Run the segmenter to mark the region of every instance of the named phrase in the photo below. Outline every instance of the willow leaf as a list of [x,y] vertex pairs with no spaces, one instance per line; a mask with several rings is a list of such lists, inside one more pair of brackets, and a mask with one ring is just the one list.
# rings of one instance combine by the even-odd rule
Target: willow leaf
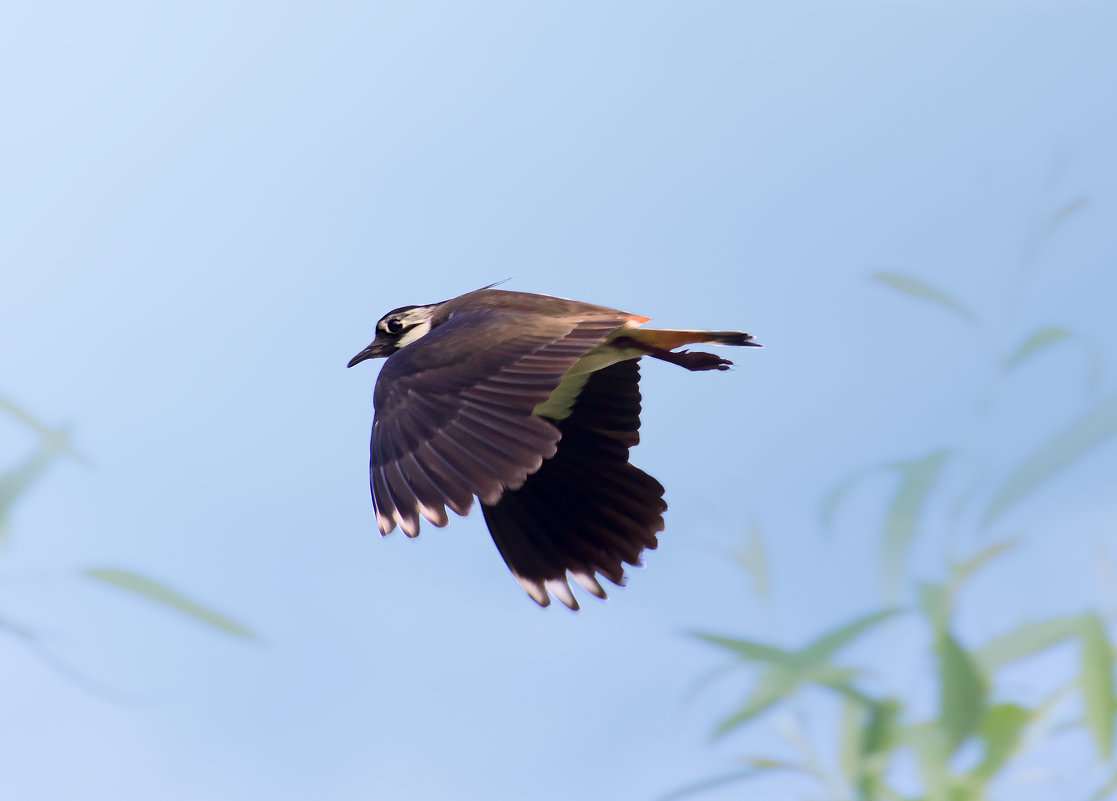
[[974,659],[949,632],[941,632],[936,647],[939,663],[940,685],[939,721],[944,730],[948,752],[953,754],[978,728],[982,721],[985,709],[986,683]]
[[888,510],[882,542],[882,574],[887,597],[895,599],[904,574],[908,557],[927,498],[937,482],[949,456],[949,451],[938,451],[920,459],[894,464],[895,469],[900,473],[901,480]]
[[1066,329],[1055,327],[1045,327],[1034,332],[1023,341],[1005,360],[1003,366],[1006,371],[1013,369],[1044,349],[1052,345],[1072,337]]
[[700,632],[691,632],[690,636],[732,652],[744,660],[766,663],[779,666],[792,666],[795,662],[795,654],[780,648],[753,641],[734,638]]
[[1112,751],[1114,735],[1114,719],[1117,712],[1113,672],[1114,668],[1113,650],[1101,619],[1096,613],[1084,616],[1082,624],[1081,681],[1086,722],[1092,734],[1101,759],[1108,760]]
[[251,639],[255,636],[250,630],[228,617],[210,609],[155,581],[132,572],[110,568],[91,568],[82,571],[87,577],[148,599],[200,622],[234,636]]
[[936,303],[953,311],[970,323],[977,323],[976,318],[970,310],[944,292],[922,281],[903,274],[891,272],[879,272],[872,275],[872,279],[901,292],[917,298]]
[[1062,617],[1025,624],[990,641],[977,652],[977,660],[984,670],[990,673],[1006,665],[1032,656],[1078,636],[1081,628],[1081,619],[1076,617]]
[[802,668],[813,668],[820,667],[838,651],[868,631],[897,614],[899,610],[887,609],[860,617],[838,628],[819,637],[796,655],[796,661]]
[[1024,460],[1008,477],[996,493],[982,517],[982,525],[988,526],[1061,470],[1117,432],[1117,396],[1103,401],[1048,441]]

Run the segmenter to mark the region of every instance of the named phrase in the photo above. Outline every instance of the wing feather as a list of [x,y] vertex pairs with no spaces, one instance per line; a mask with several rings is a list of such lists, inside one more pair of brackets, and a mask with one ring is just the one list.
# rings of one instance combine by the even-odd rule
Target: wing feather
[[606,594],[594,574],[623,586],[625,564],[640,566],[644,551],[658,547],[657,533],[664,529],[663,514],[667,508],[660,483],[628,462],[629,447],[638,440],[640,405],[638,362],[630,359],[593,372],[578,395],[568,417],[556,423],[562,434],[555,454],[516,491],[504,493],[495,505],[483,501],[482,508],[493,539],[510,569],[529,596],[545,607],[553,596],[573,609],[578,605],[570,592],[569,577],[600,598]]
[[534,408],[548,399],[572,365],[631,317],[605,310],[562,317],[547,317],[521,310],[484,308],[455,311],[449,320],[392,355],[381,370],[374,396],[376,410],[371,444],[370,482],[380,530],[386,534],[399,524],[410,536],[418,533],[420,516],[444,526],[446,507],[461,515],[469,511],[473,495],[494,504],[508,488],[517,488],[555,452],[561,433],[554,423],[533,414]]

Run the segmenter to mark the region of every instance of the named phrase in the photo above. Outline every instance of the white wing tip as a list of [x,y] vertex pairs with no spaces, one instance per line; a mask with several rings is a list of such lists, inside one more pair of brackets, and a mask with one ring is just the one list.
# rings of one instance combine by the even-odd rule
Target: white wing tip
[[544,582],[547,590],[561,602],[571,610],[576,611],[579,609],[579,605],[573,594],[567,579],[564,575],[564,578],[548,579]]
[[607,600],[607,595],[594,574],[588,571],[572,571],[560,578],[555,578],[538,580],[516,575],[515,577],[522,588],[540,607],[550,606],[552,596],[573,611],[578,611],[580,607],[568,579],[573,578],[581,588],[599,599]]
[[550,597],[544,585],[537,581],[516,575],[515,577],[525,592],[541,607],[547,607],[550,603]]
[[391,533],[396,527],[395,521],[391,518],[385,516],[377,509],[375,513],[378,527],[381,535],[385,536]]
[[591,594],[603,600],[607,598],[606,593],[596,578],[593,573],[572,571],[571,574],[577,583],[584,589]]

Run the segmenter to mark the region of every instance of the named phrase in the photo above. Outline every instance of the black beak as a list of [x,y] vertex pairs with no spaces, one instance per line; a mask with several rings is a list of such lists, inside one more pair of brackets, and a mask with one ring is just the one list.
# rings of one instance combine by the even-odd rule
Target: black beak
[[363,361],[388,355],[384,344],[374,340],[374,341],[361,351],[349,361],[347,367],[351,367]]

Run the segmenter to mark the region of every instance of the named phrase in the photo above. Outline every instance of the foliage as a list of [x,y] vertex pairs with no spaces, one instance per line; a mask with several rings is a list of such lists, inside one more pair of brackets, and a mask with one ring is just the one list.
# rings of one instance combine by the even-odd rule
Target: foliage
[[[842,482],[822,501],[822,524],[828,529],[839,515],[844,497],[868,476],[883,472],[895,478],[881,518],[878,546],[880,578],[888,609],[854,620],[796,650],[763,641],[695,631],[692,636],[731,657],[729,675],[744,671],[752,691],[716,725],[715,738],[757,723],[762,714],[781,707],[796,709],[807,692],[829,696],[840,712],[836,717],[837,769],[823,769],[817,745],[801,734],[788,738],[802,758],[784,762],[750,756],[737,771],[677,790],[670,798],[689,796],[731,783],[757,779],[778,770],[813,777],[829,798],[865,801],[977,801],[998,796],[993,783],[1027,762],[1028,754],[1053,738],[1073,732],[1092,744],[1099,777],[1088,798],[1100,800],[1117,792],[1117,757],[1114,752],[1117,693],[1114,681],[1114,650],[1109,622],[1096,610],[1028,622],[980,642],[961,637],[956,622],[963,589],[1022,543],[1008,539],[975,549],[967,558],[946,563],[937,582],[910,576],[910,555],[917,538],[928,534],[929,509],[956,510],[976,501],[968,516],[955,516],[950,535],[968,534],[975,543],[1010,510],[1045,489],[1049,482],[1092,450],[1111,443],[1117,433],[1117,395],[1093,403],[1076,420],[1051,434],[1038,436],[1028,454],[1017,465],[954,498],[967,459],[961,446],[941,449],[860,472]],[[846,649],[889,628],[898,627],[928,646],[929,683],[934,687],[936,702],[930,709],[880,684]],[[1077,341],[1069,329],[1045,324],[1019,336],[996,361],[993,373],[1002,375],[1028,364],[1038,353]],[[972,309],[938,287],[906,275],[890,272],[871,276],[879,284],[936,306],[978,329],[982,322]],[[1049,652],[1060,652],[1069,669],[1029,703],[1012,698],[1012,672]],[[1045,237],[1087,204],[1080,198],[1057,210],[1042,229]],[[763,554],[763,545],[751,544],[751,552]],[[750,562],[751,574],[765,572]]]
[[[13,509],[44,476],[50,467],[61,458],[67,458],[83,463],[87,461],[73,448],[67,430],[50,427],[9,399],[0,396],[0,410],[34,433],[37,443],[31,452],[15,465],[0,473],[0,547],[8,547],[11,534],[11,520]],[[150,578],[121,568],[106,566],[97,566],[78,570],[77,576],[103,586],[110,586],[184,616],[214,629],[236,637],[250,639],[255,636],[249,629],[229,617],[219,613]],[[47,653],[42,650],[39,633],[27,626],[5,618],[0,618],[0,630],[24,642],[45,657]],[[50,662],[79,682],[89,683],[52,657]]]

